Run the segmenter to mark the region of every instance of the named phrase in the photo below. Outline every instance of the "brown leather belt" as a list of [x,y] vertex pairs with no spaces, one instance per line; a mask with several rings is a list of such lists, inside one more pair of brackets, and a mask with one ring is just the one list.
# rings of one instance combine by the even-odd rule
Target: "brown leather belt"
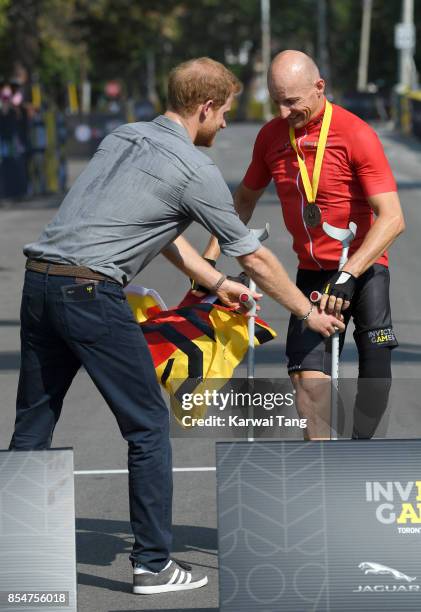
[[107,276],[91,270],[87,267],[64,264],[56,264],[41,260],[27,259],[25,269],[32,271],[43,273],[47,273],[54,276],[62,276],[75,277],[75,282],[77,283],[89,281],[101,281],[106,280],[113,283],[120,284],[115,280]]

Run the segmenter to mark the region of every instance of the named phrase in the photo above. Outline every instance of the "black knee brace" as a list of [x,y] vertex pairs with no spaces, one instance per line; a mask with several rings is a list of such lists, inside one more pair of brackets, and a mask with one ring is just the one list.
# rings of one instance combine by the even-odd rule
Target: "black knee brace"
[[385,412],[387,407],[391,383],[391,348],[375,346],[375,347],[359,351],[359,369],[358,390],[354,406],[354,423],[352,439],[370,439],[378,429],[378,426]]

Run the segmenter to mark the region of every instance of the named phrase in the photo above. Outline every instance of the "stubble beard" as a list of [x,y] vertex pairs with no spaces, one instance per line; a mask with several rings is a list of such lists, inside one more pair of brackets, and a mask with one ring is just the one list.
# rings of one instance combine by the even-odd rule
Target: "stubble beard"
[[207,147],[211,147],[213,145],[218,129],[211,127],[207,128],[203,128],[196,136],[194,144],[197,146]]

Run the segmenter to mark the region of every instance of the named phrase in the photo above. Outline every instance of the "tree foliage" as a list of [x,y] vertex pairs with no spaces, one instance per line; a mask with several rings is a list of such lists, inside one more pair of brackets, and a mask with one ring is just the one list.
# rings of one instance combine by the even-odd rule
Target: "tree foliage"
[[[229,60],[231,67],[246,85],[251,81],[256,63],[260,58],[261,36],[260,0],[97,0],[0,0],[0,72],[10,76],[17,61],[24,66],[31,79],[38,79],[54,94],[70,80],[78,82],[87,78],[99,86],[107,79],[121,79],[129,95],[144,95],[148,69],[153,65],[158,89],[163,98],[167,73],[172,66],[181,61],[196,56],[208,55],[225,63]],[[360,0],[327,0],[328,38],[333,89],[340,90],[355,88],[357,73],[362,7]],[[300,49],[315,56],[317,51],[317,0],[296,0],[292,3],[271,1],[272,53],[288,48]],[[394,24],[400,20],[402,0],[373,0],[372,34],[370,52],[369,79],[391,88],[397,79],[397,53],[394,47]],[[415,19],[418,33],[421,29],[421,2],[415,2]],[[421,49],[417,48],[416,61],[421,64]]]

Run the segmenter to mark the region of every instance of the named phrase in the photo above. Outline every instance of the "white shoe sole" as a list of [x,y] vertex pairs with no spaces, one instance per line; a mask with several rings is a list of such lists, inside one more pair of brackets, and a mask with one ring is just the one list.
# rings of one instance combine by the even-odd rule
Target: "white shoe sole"
[[133,594],[156,594],[160,593],[177,591],[188,590],[196,589],[206,585],[208,582],[208,578],[205,576],[204,578],[198,581],[180,585],[174,584],[168,584],[152,586],[133,586]]

